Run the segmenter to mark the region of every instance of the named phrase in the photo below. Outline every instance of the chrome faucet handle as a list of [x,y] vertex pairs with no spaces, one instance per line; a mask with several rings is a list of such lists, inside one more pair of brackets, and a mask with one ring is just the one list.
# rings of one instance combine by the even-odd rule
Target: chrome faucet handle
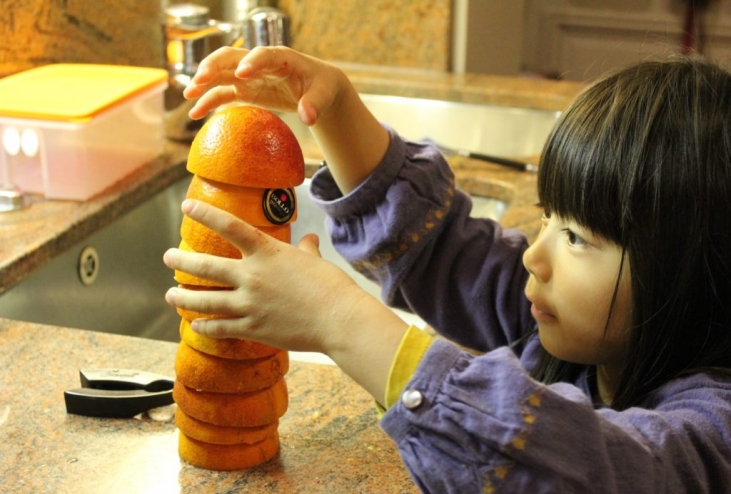
[[[227,42],[235,46],[245,44],[247,48],[263,46],[289,45],[289,18],[278,9],[268,6],[260,6],[247,12],[243,21],[225,22],[211,19],[209,7],[191,3],[170,4],[165,10],[162,24],[164,43],[165,66],[168,73],[168,87],[165,92],[165,133],[168,138],[183,141],[191,141],[206,119],[193,121],[188,116],[188,112],[194,103],[183,98],[183,92],[196,72],[203,59],[211,53],[210,38],[214,36],[225,36]],[[245,2],[247,7],[264,2]]]
[[166,8],[162,24],[164,43],[165,67],[168,73],[168,87],[165,92],[165,134],[168,138],[181,141],[191,141],[206,119],[194,121],[188,117],[188,112],[195,102],[186,100],[183,96],[183,92],[196,72],[201,61],[212,52],[209,39],[214,36],[228,36],[234,39],[242,39],[241,23],[231,23],[210,19],[208,7],[190,3],[172,4]]
[[290,45],[290,18],[278,9],[273,7],[260,7],[252,10],[248,13],[244,21],[245,43],[246,48],[252,49],[258,46],[267,46]]
[[163,26],[166,65],[171,76],[182,74],[192,76],[197,69],[199,63],[211,52],[208,41],[211,36],[222,35],[230,35],[234,37],[241,37],[241,26],[237,24],[224,22],[210,19],[208,7],[190,3],[172,4],[165,9],[165,15]]

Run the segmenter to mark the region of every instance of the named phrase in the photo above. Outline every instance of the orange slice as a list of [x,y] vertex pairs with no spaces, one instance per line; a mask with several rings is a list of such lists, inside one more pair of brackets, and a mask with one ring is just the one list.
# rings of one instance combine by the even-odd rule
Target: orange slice
[[276,114],[260,108],[249,106],[234,106],[223,110],[213,113],[194,138],[188,155],[187,168],[190,172],[210,180],[239,186],[265,188],[293,187],[304,182],[304,158],[298,142],[290,128]]
[[276,434],[278,426],[278,420],[270,424],[254,427],[241,427],[219,426],[201,421],[188,415],[178,407],[175,413],[175,421],[176,425],[180,431],[190,438],[208,443],[219,444],[252,444],[257,443]]
[[286,382],[282,379],[271,387],[248,393],[221,393],[196,390],[185,386],[179,381],[175,381],[173,392],[173,397],[178,406],[188,415],[204,422],[220,426],[251,427],[266,425],[278,420],[286,412],[288,405],[288,396]]
[[278,432],[272,436],[254,444],[215,444],[203,442],[187,436],[181,431],[179,435],[178,449],[180,458],[192,465],[206,469],[224,471],[247,469],[267,462],[277,454],[280,446]]
[[234,359],[256,359],[270,356],[275,354],[281,350],[274,347],[253,341],[231,338],[212,338],[197,333],[191,329],[189,321],[183,318],[180,325],[180,332],[181,340],[191,347],[201,352],[223,358]]
[[239,360],[222,358],[198,351],[189,346],[185,342],[181,342],[178,348],[175,361],[176,379],[186,386],[195,389],[223,393],[241,393],[255,391],[272,386],[282,378],[289,368],[289,353],[280,349],[272,356],[256,359]]

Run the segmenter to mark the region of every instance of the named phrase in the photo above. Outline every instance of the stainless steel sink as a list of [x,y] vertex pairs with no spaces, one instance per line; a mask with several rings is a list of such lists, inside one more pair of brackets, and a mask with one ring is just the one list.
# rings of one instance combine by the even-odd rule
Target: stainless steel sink
[[173,285],[172,273],[161,261],[165,249],[178,245],[181,219],[180,204],[186,193],[188,180],[181,180],[115,222],[92,235],[33,273],[0,297],[0,316],[20,320],[173,341],[178,340],[179,317],[174,309],[166,304],[163,297],[167,288]]
[[[362,94],[361,98],[376,118],[392,127],[402,135],[412,140],[429,139],[453,149],[461,149],[498,156],[515,158],[534,156],[539,154],[560,113],[554,111],[487,105],[483,105],[394,96]],[[296,135],[306,156],[312,158],[321,158],[320,151],[306,127],[295,114],[280,114]]]
[[[104,228],[58,257],[0,296],[0,317],[178,342],[179,315],[163,301],[166,290],[175,283],[161,259],[165,250],[179,244],[180,204],[187,190],[189,179],[184,179],[171,186],[114,223]],[[364,95],[364,99],[377,117],[408,137],[417,139],[427,137],[451,147],[507,156],[522,156],[538,154],[557,116],[556,112],[548,112]],[[293,224],[293,243],[297,243],[305,233],[314,232],[320,236],[322,256],[341,266],[368,291],[379,297],[378,287],[345,264],[335,252],[325,232],[323,213],[308,199],[308,181],[298,188],[299,208],[298,221]],[[499,218],[506,205],[504,201],[473,195],[475,202],[474,215]],[[294,118],[286,118],[300,140],[306,157],[316,159],[319,153],[305,126]],[[417,324],[423,324],[411,314],[398,313],[405,319]]]

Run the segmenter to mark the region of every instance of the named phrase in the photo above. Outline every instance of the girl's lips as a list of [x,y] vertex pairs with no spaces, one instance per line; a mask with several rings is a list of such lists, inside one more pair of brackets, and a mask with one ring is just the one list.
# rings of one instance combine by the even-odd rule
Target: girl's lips
[[531,313],[536,320],[540,322],[541,321],[547,322],[550,321],[555,321],[556,317],[552,314],[538,307],[534,302],[531,306]]
[[526,297],[531,304],[531,314],[537,322],[553,322],[557,319],[555,315],[547,309],[543,302],[531,285],[532,276],[527,287],[526,285],[525,293]]

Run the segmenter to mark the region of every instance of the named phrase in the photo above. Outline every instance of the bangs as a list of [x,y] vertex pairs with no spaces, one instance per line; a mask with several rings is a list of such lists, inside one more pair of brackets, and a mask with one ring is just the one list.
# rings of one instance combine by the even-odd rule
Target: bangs
[[616,172],[617,166],[613,161],[615,153],[607,152],[607,141],[610,141],[606,127],[598,124],[597,116],[586,111],[585,118],[578,119],[569,113],[564,114],[549,139],[542,155],[539,168],[538,191],[540,205],[545,211],[573,221],[599,235],[616,243],[620,244],[620,210]]
[[548,140],[541,157],[538,179],[538,194],[541,207],[547,212],[574,221],[596,234],[625,248],[623,227],[630,218],[628,202],[637,184],[633,183],[644,158],[643,138],[645,123],[639,114],[642,103],[635,100],[636,91],[610,76],[586,89],[563,113]]

